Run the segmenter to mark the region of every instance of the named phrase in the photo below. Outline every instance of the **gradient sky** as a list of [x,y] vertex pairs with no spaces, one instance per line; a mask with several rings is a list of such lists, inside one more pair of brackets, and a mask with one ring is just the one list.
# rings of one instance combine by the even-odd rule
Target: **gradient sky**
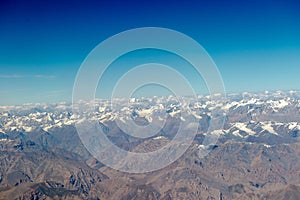
[[231,92],[275,90],[300,90],[300,2],[296,0],[234,1],[190,1],[177,3],[176,1],[98,1],[81,2],[65,1],[0,1],[0,105],[5,105],[42,102],[71,101],[73,83],[77,72],[82,62],[91,50],[102,41],[115,34],[133,28],[150,26],[170,28],[181,32],[193,38],[201,44],[211,56],[217,65],[222,75],[227,92]]

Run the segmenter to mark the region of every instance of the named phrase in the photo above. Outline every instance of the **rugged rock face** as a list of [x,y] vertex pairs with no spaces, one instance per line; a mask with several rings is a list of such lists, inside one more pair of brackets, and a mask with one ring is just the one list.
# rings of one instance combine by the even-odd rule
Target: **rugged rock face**
[[[59,197],[60,198],[74,199],[76,196],[78,199],[89,198],[89,193],[95,184],[100,183],[108,177],[97,170],[91,168],[84,163],[77,160],[74,155],[65,154],[55,150],[51,151],[43,149],[37,144],[33,145],[33,141],[29,143],[21,141],[7,141],[6,151],[2,151],[0,157],[1,174],[2,179],[0,187],[1,193],[1,198],[8,199],[13,199],[17,197],[23,199],[43,199]],[[22,149],[18,147],[23,146]]]
[[[33,105],[10,107],[0,107],[0,199],[134,199],[214,199],[218,200],[239,199],[300,199],[300,144],[299,140],[300,126],[300,94],[296,92],[276,92],[272,93],[233,95],[229,95],[229,99],[225,102],[207,97],[199,97],[197,101],[186,98],[182,106],[189,107],[187,115],[180,115],[181,106],[171,98],[135,99],[134,105],[122,108],[126,113],[110,109],[107,102],[103,101],[97,102],[96,111],[89,117],[85,114],[76,117],[68,104],[42,105]],[[123,173],[107,167],[92,157],[82,144],[73,124],[78,120],[97,120],[107,136],[113,143],[126,150],[140,153],[154,151],[166,145],[172,140],[178,129],[180,122],[188,120],[187,116],[199,120],[198,132],[191,146],[178,160],[165,168],[154,172],[139,174]],[[144,126],[150,123],[159,123],[163,114],[167,116],[165,126],[154,136],[143,139],[136,138],[127,134],[117,126],[116,120],[127,120],[128,115],[140,125]],[[207,146],[202,144],[215,111],[226,114],[224,128],[214,131],[219,137],[217,144]],[[204,149],[209,149],[210,153],[204,157],[199,156]]]

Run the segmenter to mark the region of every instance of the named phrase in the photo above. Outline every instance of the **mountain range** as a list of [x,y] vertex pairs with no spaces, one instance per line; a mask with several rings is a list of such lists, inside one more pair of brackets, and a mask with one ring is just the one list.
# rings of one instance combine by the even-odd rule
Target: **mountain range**
[[[82,101],[74,111],[74,104],[69,103],[43,104],[30,104],[15,106],[0,106],[0,199],[214,199],[218,200],[237,199],[300,199],[300,98],[300,91],[276,91],[274,92],[227,94],[226,99],[217,94],[193,97],[175,97],[175,96],[143,98],[115,99],[113,107],[110,100],[98,99],[90,102]],[[116,170],[106,166],[94,157],[85,147],[76,129],[76,124],[81,124],[90,121],[97,121],[109,140],[124,150],[132,152],[152,152],[165,146],[173,140],[181,123],[190,124],[197,122],[197,127],[195,137],[188,149],[180,158],[166,167],[155,171],[144,173],[128,173]],[[139,138],[128,133],[140,133],[139,129],[129,123],[131,120],[142,127],[151,124],[150,130],[158,130],[156,134],[149,137]],[[207,145],[203,143],[210,130],[219,138],[215,143]],[[209,150],[207,155],[201,157],[201,152]],[[215,124],[214,118],[222,119]]]

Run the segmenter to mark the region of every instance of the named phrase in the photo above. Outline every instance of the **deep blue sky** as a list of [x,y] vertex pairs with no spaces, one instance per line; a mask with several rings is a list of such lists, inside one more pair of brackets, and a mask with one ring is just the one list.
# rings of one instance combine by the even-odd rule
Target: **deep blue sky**
[[0,3],[0,105],[38,102],[71,101],[72,89],[74,80],[81,63],[90,51],[99,43],[109,37],[122,31],[133,28],[151,26],[170,28],[186,34],[198,41],[207,51],[215,61],[222,75],[227,92],[300,89],[299,77],[300,73],[300,2],[288,0],[276,1],[189,1],[185,2],[167,1],[99,1],[95,2],[51,1],[1,1]]

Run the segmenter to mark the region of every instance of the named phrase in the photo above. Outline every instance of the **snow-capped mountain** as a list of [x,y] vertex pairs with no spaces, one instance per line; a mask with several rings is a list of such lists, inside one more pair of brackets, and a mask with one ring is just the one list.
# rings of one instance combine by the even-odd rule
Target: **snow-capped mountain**
[[[182,121],[193,119],[193,121],[199,121],[199,132],[205,134],[212,118],[217,114],[225,118],[225,123],[222,129],[218,130],[218,134],[246,140],[253,140],[258,136],[265,136],[270,135],[275,137],[279,137],[288,134],[296,138],[300,130],[300,92],[292,91],[286,92],[278,91],[274,92],[233,94],[229,94],[226,100],[217,98],[211,98],[214,96],[199,96],[196,98],[181,97],[180,99],[171,96],[167,97],[116,99],[112,102],[108,100],[96,100],[93,102],[81,102],[82,111],[74,113],[72,109],[72,104],[67,103],[49,104],[30,104],[19,106],[0,106],[0,133],[5,134],[12,132],[24,132],[43,131],[47,132],[55,128],[60,128],[64,126],[72,126],[85,120],[96,120],[108,126],[117,120],[124,123],[131,119],[138,123],[146,124],[153,123],[159,123],[166,119],[170,119]],[[84,107],[91,107],[93,104],[93,110],[89,112]]]
[[[285,200],[286,195],[295,196],[299,200],[300,176],[299,154],[300,112],[300,92],[279,92],[229,94],[225,100],[218,95],[206,96],[199,96],[195,99],[187,97],[164,97],[121,99],[115,99],[113,107],[109,100],[96,100],[92,102],[81,101],[73,111],[72,104],[65,103],[51,104],[30,104],[19,106],[0,106],[0,199],[53,199],[57,198],[66,199],[114,199],[111,195],[122,196],[129,200],[134,196],[138,199],[145,197],[152,199],[272,199],[281,194]],[[109,168],[94,158],[85,148],[77,133],[75,126],[91,121],[97,122],[111,141],[124,150],[139,153],[151,152],[166,146],[174,137],[180,123],[184,123],[188,126],[196,122],[198,123],[197,133],[192,143],[185,153],[177,160],[167,167],[157,171],[140,175],[124,173]],[[163,128],[154,135],[147,138],[137,138],[129,135],[120,128],[120,124],[129,124],[127,131],[134,131],[130,126],[130,120],[141,126],[153,125],[153,129],[163,124]],[[205,146],[204,142],[207,134],[215,134],[219,135],[217,144]],[[207,149],[211,151],[205,158],[198,155]],[[216,123],[213,118],[221,119],[224,124]],[[114,152],[106,151],[108,156],[115,157]],[[215,128],[211,129],[211,123]]]

